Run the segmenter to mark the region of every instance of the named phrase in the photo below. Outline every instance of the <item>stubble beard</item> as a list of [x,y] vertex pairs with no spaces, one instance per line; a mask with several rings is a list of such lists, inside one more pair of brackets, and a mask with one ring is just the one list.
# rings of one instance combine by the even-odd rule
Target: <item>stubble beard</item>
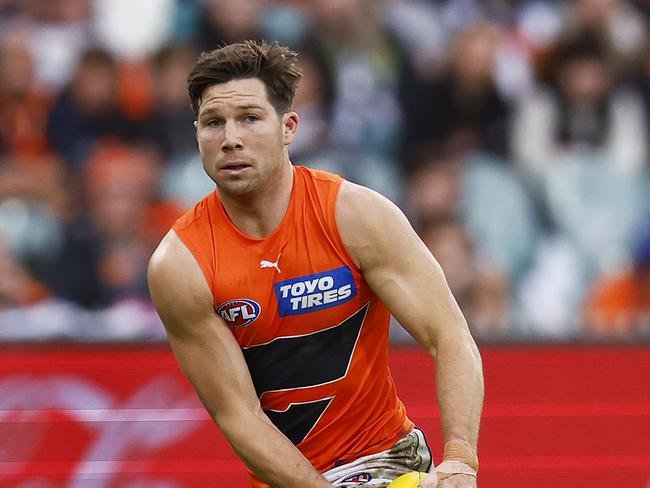
[[281,159],[280,162],[276,162],[272,168],[268,168],[264,171],[257,166],[253,166],[242,175],[224,175],[224,177],[219,177],[208,174],[208,175],[216,185],[220,193],[224,194],[228,197],[241,200],[247,197],[252,197],[257,194],[264,193],[266,189],[276,184],[282,173],[282,167],[284,163]]
[[248,177],[234,175],[223,178],[219,178],[211,176],[210,177],[217,187],[220,193],[223,193],[234,198],[240,198],[252,192],[256,186],[257,175],[252,175]]

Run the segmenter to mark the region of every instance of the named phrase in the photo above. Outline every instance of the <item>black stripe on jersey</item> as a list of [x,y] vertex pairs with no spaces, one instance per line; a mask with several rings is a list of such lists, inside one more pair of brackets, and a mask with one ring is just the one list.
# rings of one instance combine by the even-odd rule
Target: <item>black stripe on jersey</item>
[[259,398],[266,392],[312,387],[328,383],[343,378],[347,372],[368,308],[367,304],[351,316],[335,326],[306,335],[283,337],[278,338],[268,343],[243,349],[243,353]]
[[266,414],[272,422],[295,446],[304,440],[314,427],[331,402],[333,397],[330,397],[312,402],[293,404],[292,403],[286,411],[265,410]]
[[[367,303],[351,316],[334,326],[310,334],[278,338],[268,343],[249,347],[242,350],[250,372],[257,394],[260,398],[266,393],[313,387],[333,382],[345,378],[369,307]],[[290,404],[285,411],[264,410],[270,420],[295,444],[301,443],[314,427],[332,401],[332,397],[316,399],[310,402]]]

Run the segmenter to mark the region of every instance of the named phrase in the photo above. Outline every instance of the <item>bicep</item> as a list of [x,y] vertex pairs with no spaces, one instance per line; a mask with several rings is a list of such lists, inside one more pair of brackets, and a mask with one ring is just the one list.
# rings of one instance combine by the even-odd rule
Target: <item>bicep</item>
[[212,306],[212,295],[195,260],[175,235],[168,235],[152,258],[149,267],[149,285],[154,304],[166,328],[171,347],[182,369],[194,387],[206,408],[214,419],[220,424],[230,418],[246,411],[258,411],[259,404],[248,369],[239,345],[226,324],[214,312]]
[[402,252],[398,254],[388,253],[382,262],[367,270],[364,276],[373,290],[389,309],[395,317],[414,337],[420,343],[429,349],[435,347],[441,334],[466,329],[465,320],[449,288],[442,270],[437,262],[423,244],[418,240],[405,237]]
[[450,332],[468,331],[466,322],[449,288],[442,269],[429,250],[417,235],[403,213],[387,199],[363,189],[357,192],[356,198],[344,199],[339,207],[339,226],[343,240],[354,259],[358,263],[365,280],[400,323],[427,349],[434,351],[441,335]]

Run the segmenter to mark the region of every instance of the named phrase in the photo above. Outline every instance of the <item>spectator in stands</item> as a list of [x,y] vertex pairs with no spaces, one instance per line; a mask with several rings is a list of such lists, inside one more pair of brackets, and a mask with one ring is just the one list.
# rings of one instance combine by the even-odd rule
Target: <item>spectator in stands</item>
[[443,214],[437,217],[427,220],[419,226],[418,233],[425,244],[436,258],[444,271],[450,289],[464,313],[468,310],[471,300],[478,270],[475,260],[473,243],[468,233],[459,219],[450,214]]
[[[535,212],[523,186],[509,164],[476,155],[459,158],[439,153],[429,145],[421,148],[407,187],[407,209],[412,219],[423,224],[422,235],[429,234],[428,241],[435,242],[434,235],[447,239],[448,247],[458,246],[457,251],[468,259],[467,270],[474,270],[473,285],[470,292],[465,292],[468,316],[475,319],[477,329],[485,333],[501,333],[512,330],[515,313],[513,309],[516,297],[516,288],[529,267],[538,232]],[[429,222],[450,224],[430,227]],[[454,262],[458,263],[462,260],[458,256]],[[459,238],[465,233],[466,239]],[[443,245],[441,253],[446,252]]]
[[567,35],[554,46],[540,64],[540,75],[541,83],[537,89],[520,103],[513,125],[512,145],[515,158],[530,177],[538,181],[559,164],[585,151],[600,151],[607,159],[607,164],[626,172],[638,172],[644,165],[648,155],[644,120],[639,97],[634,93],[623,89],[619,86],[609,57],[610,49],[606,41],[599,33],[591,31],[579,31]]
[[307,43],[297,46],[296,50],[299,54],[299,65],[303,74],[294,99],[294,108],[300,115],[300,130],[290,148],[294,160],[300,164],[312,165],[315,159],[328,159],[327,152],[332,149],[331,123],[335,91],[333,76],[324,53],[320,51],[319,46],[311,43]]
[[523,185],[509,163],[479,154],[458,155],[442,153],[429,144],[419,148],[414,159],[415,167],[408,181],[407,194],[407,209],[412,219],[424,221],[450,214],[457,215],[468,229],[479,255],[486,261],[490,261],[496,273],[505,275],[509,281],[517,282],[528,269],[537,237],[538,229],[537,217],[531,200],[526,193]]
[[106,145],[96,149],[83,171],[85,196],[87,203],[87,211],[68,225],[61,251],[53,268],[50,280],[51,286],[56,295],[88,308],[105,307],[125,298],[136,297],[144,298],[148,296],[145,273],[147,258],[155,247],[167,228],[180,215],[180,211],[171,204],[156,201],[158,183],[159,163],[149,153],[124,146]]
[[34,60],[34,75],[39,84],[50,93],[54,93],[70,81],[80,54],[92,40],[91,15],[91,0],[53,0],[45,2],[39,1],[19,1],[0,2],[0,38],[4,35],[16,31],[28,31],[30,35],[29,49]]
[[72,169],[79,169],[93,151],[97,142],[105,138],[114,138],[125,141],[135,140],[138,136],[137,127],[120,111],[117,97],[118,81],[116,60],[107,51],[97,48],[91,48],[83,54],[77,72],[70,86],[61,93],[53,108],[48,121],[48,133],[50,142],[57,152]]
[[187,99],[186,77],[198,54],[190,45],[170,44],[161,49],[153,59],[154,111],[146,123],[151,132],[149,135],[153,138],[166,160],[173,160],[177,158],[182,158],[197,152],[193,122],[194,116]]
[[[601,33],[589,30],[567,33],[548,54],[541,66],[543,83],[521,103],[513,125],[513,148],[517,161],[537,195],[550,223],[525,288],[527,316],[533,317],[533,328],[537,330],[573,330],[589,283],[597,276],[622,266],[629,258],[631,239],[640,216],[641,186],[639,177],[648,158],[645,122],[638,94],[621,88],[609,56],[611,48]],[[561,262],[564,273],[551,272]]]
[[[334,74],[335,97],[332,116],[333,137],[337,142],[337,148],[353,153],[366,153],[390,159],[396,154],[401,115],[396,93],[398,75],[402,62],[400,47],[384,27],[380,9],[371,0],[315,0],[304,7],[311,15],[314,23],[312,33],[322,52],[326,53],[328,65]],[[357,164],[351,160],[348,164]]]
[[185,208],[189,208],[193,204],[214,189],[214,184],[205,175],[198,151],[193,123],[195,118],[188,102],[186,77],[196,58],[196,51],[191,45],[171,44],[162,48],[153,60],[154,104],[153,113],[145,124],[153,141],[165,160],[162,193],[165,198],[177,202]]
[[578,0],[569,4],[564,16],[566,24],[564,28],[565,33],[575,30],[589,30],[597,32],[605,38],[612,51],[612,62],[616,67],[617,71],[628,73],[635,63],[636,58],[642,53],[647,35],[646,21],[638,9],[645,3],[627,0]]
[[0,127],[0,200],[8,197],[42,201],[60,211],[65,198],[62,188],[62,167],[53,155],[48,144],[46,132],[46,125],[48,110],[51,104],[50,98],[40,90],[35,79],[32,59],[28,47],[31,38],[27,32],[15,32],[8,36],[0,47]]
[[0,107],[2,115],[0,122],[0,154],[38,158],[48,153],[48,147],[45,126],[48,110],[52,100],[38,87],[35,79],[33,61],[29,50],[30,34],[26,31],[16,31],[6,37],[0,48]]
[[[590,332],[633,336],[648,313],[643,303],[644,263],[636,254],[634,272],[628,265],[640,215],[640,189],[647,177],[650,119],[650,62],[647,26],[637,9],[649,10],[640,2],[613,0],[482,2],[475,0],[405,0],[381,3],[371,0],[314,0],[310,2],[159,0],[135,3],[96,0],[0,1],[0,240],[0,280],[5,306],[33,302],[48,293],[40,281],[46,274],[58,294],[87,307],[103,307],[125,296],[142,296],[141,263],[158,231],[134,231],[146,222],[170,219],[176,210],[157,196],[191,204],[213,189],[197,155],[184,77],[197,51],[244,38],[283,39],[300,52],[305,77],[295,99],[302,126],[291,152],[296,162],[328,169],[376,189],[406,207],[414,220],[421,222],[438,254],[451,253],[450,282],[474,272],[472,294],[457,285],[477,331],[500,330],[513,319],[536,333],[562,336],[580,330],[583,316]],[[636,85],[641,97],[621,84],[638,52],[642,73]],[[534,194],[547,223],[541,240],[530,196]],[[106,140],[129,145],[107,157]],[[531,66],[539,60],[539,83],[531,89]],[[395,164],[402,139],[406,148],[403,165]],[[512,121],[509,105],[523,93]],[[109,166],[141,183],[120,179]],[[519,180],[522,174],[528,186],[526,194]],[[179,45],[181,37],[195,46]]]
[[404,144],[407,149],[429,140],[442,149],[464,152],[478,150],[505,156],[507,152],[507,132],[509,113],[509,106],[498,92],[493,77],[495,52],[500,40],[500,31],[495,27],[486,23],[478,23],[457,34],[447,69],[433,80],[419,79],[404,79],[401,89],[405,118]]
[[313,22],[305,37],[293,44],[299,46],[308,44],[312,53],[324,53],[324,62],[319,70],[321,76],[325,76],[324,83],[332,82],[332,90],[327,89],[326,97],[332,96],[328,132],[332,142],[317,158],[311,158],[308,164],[337,173],[350,180],[377,190],[395,201],[400,201],[402,196],[401,173],[395,159],[399,134],[400,111],[396,95],[397,78],[401,63],[400,50],[393,37],[386,32],[382,23],[381,11],[374,2],[367,0],[319,0],[302,5],[303,12]]
[[458,158],[437,151],[433,145],[422,145],[412,152],[412,168],[407,182],[406,197],[406,206],[409,216],[416,222],[422,222],[458,212],[458,208],[462,186],[461,179],[462,167],[462,161]]
[[203,3],[203,9],[200,16],[201,21],[197,35],[197,43],[201,51],[208,51],[216,48],[221,44],[249,39],[258,40],[263,38],[262,28],[263,0],[239,0],[235,2],[228,0],[208,0]]
[[29,45],[32,38],[27,31],[14,31],[5,37],[4,43],[0,45],[0,239],[2,243],[3,277],[5,298],[10,302],[21,303],[32,302],[36,296],[41,297],[45,289],[38,281],[46,270],[51,258],[52,251],[56,249],[60,231],[59,221],[65,212],[68,193],[64,187],[65,171],[60,161],[51,154],[47,141],[45,127],[50,98],[42,92],[36,81]]

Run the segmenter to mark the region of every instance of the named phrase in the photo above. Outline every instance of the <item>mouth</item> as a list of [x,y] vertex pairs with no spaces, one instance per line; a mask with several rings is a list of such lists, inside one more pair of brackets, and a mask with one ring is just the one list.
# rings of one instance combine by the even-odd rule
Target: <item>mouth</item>
[[233,174],[241,172],[252,166],[248,163],[240,162],[228,162],[219,169],[224,172]]

